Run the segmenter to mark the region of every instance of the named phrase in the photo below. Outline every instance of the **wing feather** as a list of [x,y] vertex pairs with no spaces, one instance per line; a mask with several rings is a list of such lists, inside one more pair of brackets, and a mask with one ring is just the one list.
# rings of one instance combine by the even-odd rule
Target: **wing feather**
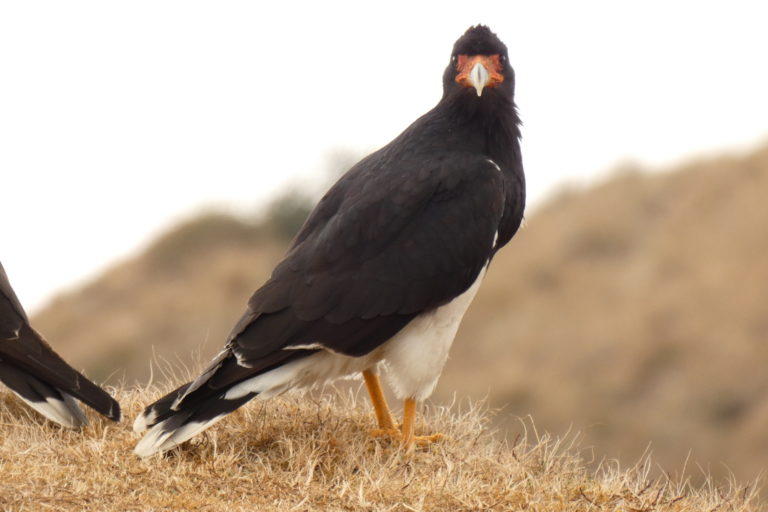
[[[283,262],[277,267],[269,281],[252,296],[244,319],[233,332],[231,339],[237,339],[237,349],[248,360],[250,351],[261,357],[263,343],[275,349],[282,343],[273,339],[266,341],[259,334],[261,325],[272,335],[271,321],[261,315],[277,313],[306,323],[290,339],[321,343],[330,349],[348,353],[347,329],[340,329],[338,338],[328,328],[313,328],[315,322],[341,326],[347,322],[399,315],[412,316],[444,304],[468,288],[488,261],[504,207],[504,190],[500,174],[486,159],[468,155],[455,155],[430,166],[401,164],[401,171],[394,177],[380,170],[378,177],[364,171],[342,180],[323,202],[335,205],[326,221],[321,223],[317,212],[310,218]],[[239,340],[246,329],[249,335]],[[311,339],[323,333],[323,339]]]

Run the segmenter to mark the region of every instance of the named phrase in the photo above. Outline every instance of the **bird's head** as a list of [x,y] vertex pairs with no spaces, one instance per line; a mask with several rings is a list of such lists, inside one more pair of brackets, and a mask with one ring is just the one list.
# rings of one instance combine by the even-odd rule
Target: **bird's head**
[[469,28],[455,43],[451,56],[451,61],[444,74],[444,94],[472,96],[478,98],[490,96],[503,95],[511,98],[514,88],[514,72],[508,62],[507,46],[486,26],[478,25]]

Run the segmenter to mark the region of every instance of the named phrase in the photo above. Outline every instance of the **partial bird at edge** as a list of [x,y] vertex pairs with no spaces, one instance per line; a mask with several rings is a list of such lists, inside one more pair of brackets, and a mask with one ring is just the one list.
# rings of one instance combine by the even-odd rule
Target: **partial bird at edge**
[[29,406],[50,420],[68,428],[77,428],[88,423],[87,417],[76,402],[80,400],[113,421],[119,421],[121,417],[120,405],[105,391],[68,365],[32,327],[26,314],[11,286],[2,264],[0,264],[0,381],[4,384]]

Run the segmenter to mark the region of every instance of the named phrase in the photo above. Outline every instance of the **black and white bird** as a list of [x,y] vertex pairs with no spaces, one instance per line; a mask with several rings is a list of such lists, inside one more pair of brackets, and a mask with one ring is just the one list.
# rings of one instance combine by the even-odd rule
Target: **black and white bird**
[[[148,406],[133,424],[137,432],[147,431],[134,450],[140,457],[164,451],[182,443],[255,397],[268,398],[291,389],[308,388],[340,377],[363,374],[382,433],[401,440],[405,447],[436,440],[440,435],[416,437],[413,428],[417,402],[429,397],[435,387],[463,315],[475,295],[495,253],[511,240],[522,222],[525,199],[525,186],[519,142],[519,122],[514,101],[514,75],[505,46],[487,26],[474,26],[456,42],[443,78],[443,95],[438,104],[387,145],[355,164],[322,198],[267,281],[249,300],[247,309],[230,334],[226,346],[199,377]],[[384,370],[396,396],[404,400],[403,424],[398,427],[389,411],[377,375]]]
[[2,264],[0,264],[0,381],[31,407],[49,419],[66,427],[75,428],[88,423],[87,418],[76,402],[75,397],[111,420],[119,421],[121,416],[119,404],[106,392],[67,364],[30,325],[28,318],[9,282]]

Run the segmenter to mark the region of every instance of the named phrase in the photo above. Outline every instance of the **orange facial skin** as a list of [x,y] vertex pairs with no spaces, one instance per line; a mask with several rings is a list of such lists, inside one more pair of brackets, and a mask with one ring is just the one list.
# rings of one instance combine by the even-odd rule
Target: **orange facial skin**
[[455,79],[456,82],[468,88],[474,87],[469,78],[470,73],[476,63],[479,62],[486,68],[490,77],[489,82],[484,87],[491,88],[495,87],[504,81],[504,77],[501,72],[502,65],[499,54],[489,56],[481,55],[472,56],[464,55],[458,55],[456,66],[457,71],[459,72]]

